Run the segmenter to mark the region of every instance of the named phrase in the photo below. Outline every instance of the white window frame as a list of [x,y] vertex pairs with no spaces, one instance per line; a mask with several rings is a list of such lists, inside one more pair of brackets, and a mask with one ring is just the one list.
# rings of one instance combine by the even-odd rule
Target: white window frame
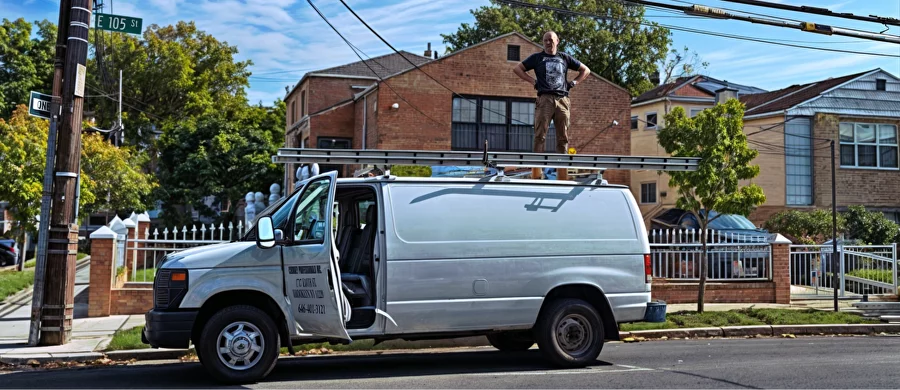
[[[699,114],[701,112],[705,110],[707,108],[697,108],[693,107],[689,109],[689,116],[692,118]],[[698,113],[694,114],[695,110]]]
[[[640,182],[639,204],[657,204],[659,196],[658,195],[659,191],[658,190],[657,182]],[[653,186],[653,202],[644,202],[644,191],[645,185],[650,185],[651,183]]]
[[[647,112],[644,114],[645,120],[645,130],[655,130],[659,128],[659,116],[657,112]],[[656,122],[654,126],[650,126],[650,121],[648,120],[650,115],[656,115]]]
[[[896,171],[900,170],[900,126],[888,123],[874,123],[841,121],[838,127],[838,137],[840,146],[854,146],[854,165],[845,165],[842,160],[838,162],[842,169],[886,170]],[[865,146],[875,146],[876,166],[860,166],[858,148],[860,145]],[[893,147],[897,148],[898,158],[898,167],[882,167],[880,147]],[[875,127],[875,142],[858,142],[856,139],[858,125],[870,125]],[[892,143],[881,143],[880,131],[882,126],[890,126],[894,128],[896,142]],[[853,125],[853,141],[843,141],[840,137],[840,129],[841,125]]]

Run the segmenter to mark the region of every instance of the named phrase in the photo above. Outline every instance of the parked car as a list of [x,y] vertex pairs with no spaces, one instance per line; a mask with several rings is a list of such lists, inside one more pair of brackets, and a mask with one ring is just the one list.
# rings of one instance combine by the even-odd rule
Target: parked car
[[[193,342],[200,360],[212,377],[223,382],[242,383],[262,379],[273,369],[281,347],[321,341],[345,343],[361,339],[422,339],[485,335],[493,346],[504,351],[525,351],[536,342],[548,361],[563,367],[581,367],[595,361],[606,340],[618,340],[618,323],[645,320],[652,311],[650,275],[649,245],[637,203],[626,186],[583,184],[570,181],[492,180],[461,178],[408,178],[400,177],[340,178],[330,171],[301,182],[298,189],[262,213],[246,236],[234,242],[189,249],[167,255],[154,280],[154,308],[147,313],[143,339],[154,348],[186,348]],[[339,211],[337,218],[329,217],[334,203]]]
[[[771,235],[767,230],[756,227],[751,221],[742,215],[728,214],[719,215],[715,210],[709,213],[710,218],[716,218],[708,225],[709,235],[706,241],[717,245],[707,254],[707,277],[718,279],[745,278],[763,278],[768,276],[768,250],[763,251],[758,244],[767,243]],[[666,236],[654,236],[653,231],[673,229],[688,232],[674,241],[684,243],[699,243],[699,231],[700,225],[694,214],[687,210],[672,208],[660,212],[651,219],[651,243],[666,243]],[[699,270],[686,269],[691,261],[684,261],[685,265],[679,268],[685,273],[698,275]],[[729,244],[723,247],[718,244]]]
[[18,264],[19,254],[18,246],[14,239],[8,239],[0,238],[0,266],[5,266],[14,265]]

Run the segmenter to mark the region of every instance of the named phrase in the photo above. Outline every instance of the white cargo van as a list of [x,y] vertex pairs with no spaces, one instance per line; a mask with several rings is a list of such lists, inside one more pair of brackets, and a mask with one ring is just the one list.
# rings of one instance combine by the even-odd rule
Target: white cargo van
[[251,231],[238,241],[195,248],[170,254],[156,275],[154,308],[146,315],[145,341],[154,347],[185,348],[193,344],[203,365],[214,378],[228,383],[261,380],[273,369],[281,347],[316,341],[343,343],[361,339],[422,339],[485,335],[493,346],[504,351],[522,351],[536,345],[555,366],[583,366],[597,359],[605,340],[618,339],[618,323],[643,320],[651,296],[649,246],[641,213],[628,187],[540,180],[444,179],[386,176],[340,179],[332,172],[309,178],[296,191],[262,213]]

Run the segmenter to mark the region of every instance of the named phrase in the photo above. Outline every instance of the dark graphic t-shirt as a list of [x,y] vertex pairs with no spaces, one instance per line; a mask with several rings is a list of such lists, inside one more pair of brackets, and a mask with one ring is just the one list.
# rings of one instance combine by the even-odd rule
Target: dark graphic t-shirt
[[542,51],[529,56],[522,62],[526,71],[534,69],[536,77],[538,94],[552,93],[564,96],[568,96],[567,74],[567,70],[577,70],[581,67],[581,63],[571,56],[563,52],[559,52],[555,55],[549,55]]

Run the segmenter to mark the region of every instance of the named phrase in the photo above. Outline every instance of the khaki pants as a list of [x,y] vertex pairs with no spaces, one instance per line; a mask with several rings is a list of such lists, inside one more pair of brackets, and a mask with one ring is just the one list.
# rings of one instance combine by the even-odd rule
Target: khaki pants
[[568,97],[563,97],[551,94],[544,94],[537,98],[535,109],[535,130],[533,152],[538,153],[544,153],[546,137],[551,120],[554,122],[556,131],[556,152],[562,154],[566,154],[568,147],[568,131],[570,116],[570,101]]

